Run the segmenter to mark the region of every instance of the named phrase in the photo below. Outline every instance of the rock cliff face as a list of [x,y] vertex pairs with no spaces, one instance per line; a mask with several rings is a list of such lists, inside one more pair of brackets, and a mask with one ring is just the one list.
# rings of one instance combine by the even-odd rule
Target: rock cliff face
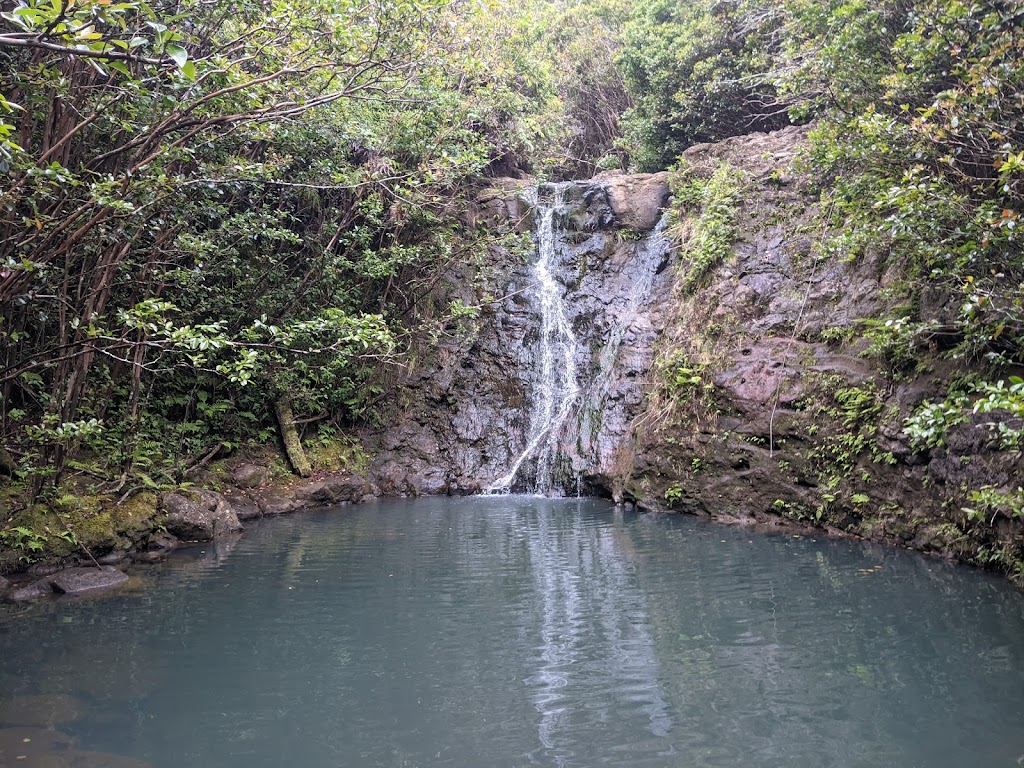
[[[905,418],[953,372],[934,350],[920,349],[916,365],[896,371],[864,332],[900,299],[901,271],[884,253],[864,252],[851,261],[828,256],[819,246],[826,240],[814,202],[792,165],[806,131],[793,128],[691,148],[684,156],[685,183],[696,189],[727,167],[735,188],[727,203],[731,226],[725,258],[707,259],[709,231],[698,207],[668,202],[668,175],[613,175],[536,190],[518,181],[500,180],[480,197],[476,223],[509,231],[536,231],[527,257],[496,249],[482,265],[454,273],[442,296],[473,306],[492,295],[475,316],[407,377],[397,394],[389,428],[370,438],[378,457],[371,473],[380,492],[408,494],[474,492],[498,486],[558,493],[600,493],[651,509],[687,511],[728,520],[812,525],[935,551],[1013,571],[1023,559],[1021,521],[996,514],[987,526],[971,525],[962,512],[970,489],[1017,486],[1024,471],[1020,456],[996,450],[990,429],[980,420],[958,427],[942,450],[915,454],[902,428]],[[550,315],[541,286],[550,277],[561,315]],[[922,311],[942,312],[942,297],[921,297]],[[555,397],[544,407],[542,394],[553,386]],[[667,232],[665,208],[674,209]]]
[[[594,180],[533,187],[505,179],[481,196],[480,224],[512,230],[530,221],[535,234],[525,259],[503,251],[490,254],[485,293],[502,298],[485,304],[469,328],[457,329],[451,341],[440,346],[437,356],[407,377],[392,418],[396,425],[374,439],[377,456],[373,474],[382,493],[474,492],[498,487],[572,495],[600,490],[606,479],[622,472],[618,464],[628,428],[643,402],[643,381],[649,371],[673,276],[667,268],[673,251],[663,232],[662,213],[668,197],[667,174],[630,176],[609,174]],[[449,295],[470,306],[478,303],[480,295],[470,292],[474,279],[469,268],[452,276]]]
[[[918,347],[915,359],[897,366],[872,344],[871,330],[892,308],[889,304],[906,300],[901,269],[882,253],[866,252],[842,261],[817,248],[828,237],[790,164],[805,135],[795,128],[768,135],[755,135],[691,149],[683,156],[692,176],[709,176],[725,162],[739,171],[733,251],[699,287],[675,288],[658,350],[662,380],[652,379],[647,390],[648,411],[638,419],[623,493],[649,508],[683,510],[727,520],[765,523],[796,522],[890,541],[1020,573],[1024,538],[1021,521],[999,512],[982,524],[965,516],[970,491],[985,487],[1008,490],[1018,486],[1024,470],[1020,454],[998,450],[987,419],[978,418],[950,433],[946,448],[915,454],[903,427],[905,420],[926,398],[942,398],[942,383],[960,372],[933,347]],[[700,383],[679,388],[672,373],[682,367],[700,378]],[[678,270],[686,272],[688,247],[685,242]],[[921,300],[923,312],[936,310],[940,302]]]

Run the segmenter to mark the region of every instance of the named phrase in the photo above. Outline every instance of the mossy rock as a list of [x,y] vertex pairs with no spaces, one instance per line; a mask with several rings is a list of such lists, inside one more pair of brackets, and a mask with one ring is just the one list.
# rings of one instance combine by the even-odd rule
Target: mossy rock
[[81,552],[80,544],[95,554],[104,553],[116,548],[127,548],[153,528],[157,512],[155,495],[141,492],[118,504],[108,496],[65,494],[57,498],[51,506],[40,504],[33,505],[14,515],[4,526],[9,530],[17,527],[32,531],[42,545],[41,549],[35,551],[27,550],[16,553],[22,562],[29,560],[61,560]]

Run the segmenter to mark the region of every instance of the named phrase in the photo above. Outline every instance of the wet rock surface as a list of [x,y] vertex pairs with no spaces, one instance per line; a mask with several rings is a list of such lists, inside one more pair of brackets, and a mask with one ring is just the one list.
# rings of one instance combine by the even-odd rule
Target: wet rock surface
[[[561,289],[567,324],[579,342],[572,356],[580,391],[567,418],[550,440],[557,446],[556,483],[570,493],[585,491],[589,477],[613,473],[627,428],[643,399],[642,379],[649,372],[671,276],[665,269],[671,257],[671,247],[658,226],[668,192],[666,174],[635,176],[610,174],[604,179],[560,185],[564,203],[555,213],[558,238],[550,270]],[[539,350],[542,308],[531,263],[515,263],[507,252],[492,252],[490,292],[505,299],[486,305],[473,329],[440,348],[436,357],[408,375],[400,398],[410,404],[388,415],[393,427],[370,437],[377,458],[370,471],[375,491],[387,496],[479,492],[505,474],[526,445],[541,377]],[[494,186],[507,191],[504,197],[490,190],[486,201],[492,225],[512,229],[522,225],[510,212],[522,213],[523,183],[517,180]],[[536,457],[527,457],[514,487],[528,488]],[[459,286],[472,284],[471,274],[456,273],[446,290],[459,292]],[[493,201],[514,198],[505,208],[507,219],[500,221],[502,206]],[[546,185],[538,194],[551,197],[553,185]],[[478,302],[468,295],[462,298],[468,304]]]
[[[72,595],[95,594],[115,589],[127,583],[130,577],[111,565],[102,565],[99,569],[94,565],[87,567],[72,567],[59,570],[49,575],[29,581],[21,581],[8,585],[6,592],[0,589],[4,601],[12,603],[28,602],[60,595]],[[122,560],[124,555],[118,553]]]
[[68,595],[78,595],[111,589],[128,582],[128,576],[124,573],[111,566],[104,566],[100,568],[87,568],[83,567],[66,569],[56,574],[50,579],[50,583],[55,591]]
[[53,590],[47,578],[43,578],[23,585],[10,587],[3,597],[5,601],[13,603],[28,602],[53,595]]
[[160,499],[160,508],[164,512],[166,520],[165,524],[168,532],[184,541],[208,541],[216,536],[238,532],[243,528],[232,506],[221,494],[208,491],[200,491],[194,499],[179,493],[164,494]]

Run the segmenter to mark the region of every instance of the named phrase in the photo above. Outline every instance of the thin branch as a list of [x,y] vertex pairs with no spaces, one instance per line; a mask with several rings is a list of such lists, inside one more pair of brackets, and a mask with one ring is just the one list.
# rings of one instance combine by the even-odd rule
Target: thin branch
[[0,36],[0,47],[13,47],[45,50],[60,53],[69,57],[78,57],[142,63],[157,66],[175,65],[171,58],[156,59],[118,51],[98,51],[85,48],[70,47],[47,41],[36,35],[26,35],[8,34]]

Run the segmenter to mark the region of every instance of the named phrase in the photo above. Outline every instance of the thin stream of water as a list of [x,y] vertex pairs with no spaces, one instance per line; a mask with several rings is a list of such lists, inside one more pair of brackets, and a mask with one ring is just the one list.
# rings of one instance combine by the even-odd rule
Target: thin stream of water
[[564,489],[556,488],[552,475],[552,466],[557,455],[560,430],[568,417],[580,390],[577,375],[578,342],[568,318],[565,302],[565,288],[556,278],[557,260],[560,254],[560,240],[555,217],[565,211],[564,192],[571,182],[561,184],[546,185],[535,191],[537,259],[532,271],[536,281],[536,294],[539,301],[541,322],[538,354],[540,370],[533,397],[529,437],[525,447],[513,462],[508,473],[492,483],[488,490],[492,492],[508,491],[514,484],[522,466],[529,459],[535,460],[536,471],[529,487],[532,492],[544,495],[563,495]]

